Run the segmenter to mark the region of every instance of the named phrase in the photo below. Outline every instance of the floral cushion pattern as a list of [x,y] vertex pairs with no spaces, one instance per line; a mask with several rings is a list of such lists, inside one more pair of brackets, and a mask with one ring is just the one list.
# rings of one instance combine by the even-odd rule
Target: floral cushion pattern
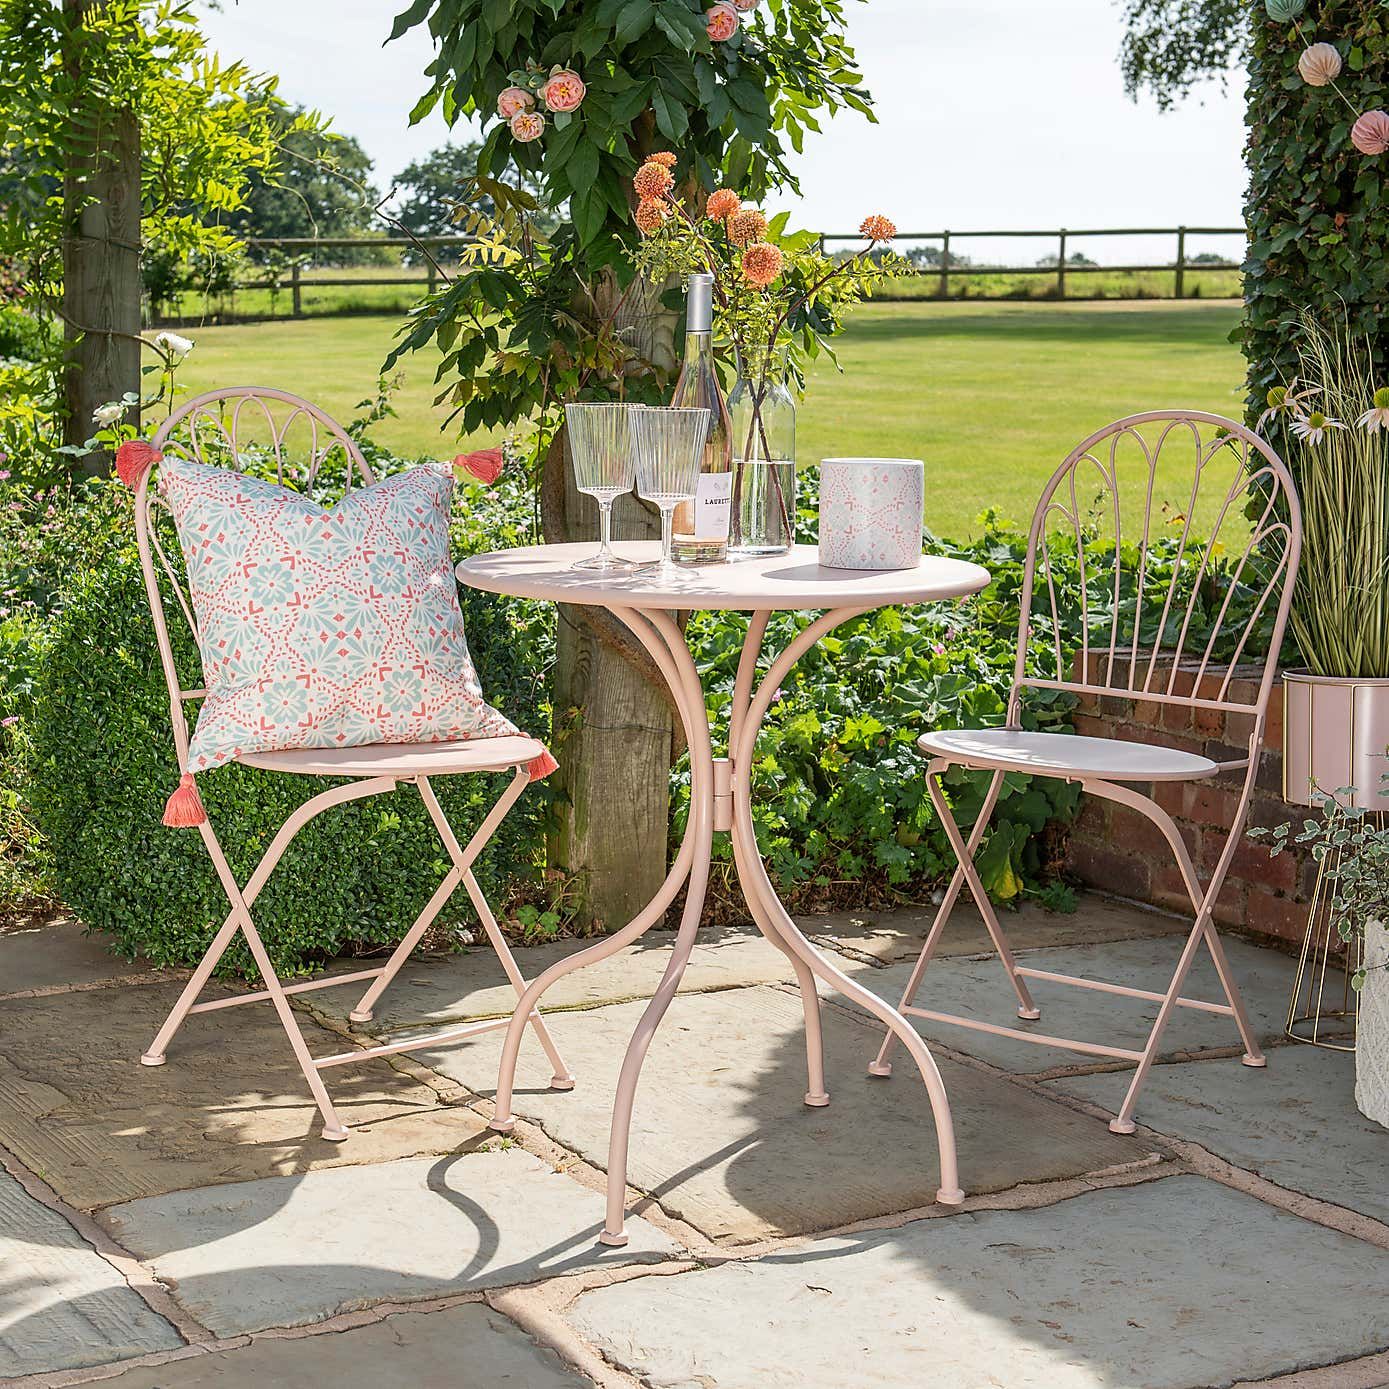
[[158,486],[172,513],[186,562],[207,690],[190,747],[188,770],[196,773],[253,752],[495,737],[517,733],[515,726],[484,701],[469,652],[448,551],[448,519],[453,480],[432,468],[418,467],[352,493],[328,510],[286,487],[168,456],[161,463]]

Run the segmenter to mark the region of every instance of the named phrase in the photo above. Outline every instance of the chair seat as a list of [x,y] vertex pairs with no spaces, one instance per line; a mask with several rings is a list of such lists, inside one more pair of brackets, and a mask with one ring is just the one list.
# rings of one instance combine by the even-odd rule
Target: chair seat
[[948,759],[952,763],[1056,777],[1089,777],[1120,782],[1177,781],[1207,777],[1219,771],[1216,763],[1202,756],[1173,748],[1123,740],[1029,731],[994,728],[975,730],[945,730],[926,733],[917,742],[923,753]]
[[341,748],[301,748],[246,755],[238,759],[244,765],[262,769],[310,775],[356,777],[392,776],[402,778],[503,770],[527,763],[546,752],[543,744],[522,734],[472,740],[401,744],[383,743]]

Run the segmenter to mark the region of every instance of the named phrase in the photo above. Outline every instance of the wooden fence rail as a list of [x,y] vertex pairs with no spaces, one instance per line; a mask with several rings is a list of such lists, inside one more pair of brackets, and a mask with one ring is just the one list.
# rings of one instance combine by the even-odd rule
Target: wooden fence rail
[[[937,279],[936,298],[951,298],[951,281],[984,274],[1055,276],[1057,297],[1065,297],[1067,278],[1074,275],[1173,272],[1173,298],[1185,298],[1188,273],[1194,269],[1233,268],[1241,257],[1233,257],[1227,266],[1209,264],[1194,266],[1188,256],[1188,237],[1245,237],[1243,227],[1181,226],[1159,227],[954,230],[898,233],[897,244],[931,242],[940,245],[939,263],[921,268],[921,277]],[[267,268],[264,278],[239,282],[235,290],[288,291],[292,317],[302,317],[304,288],[359,288],[370,286],[425,286],[430,294],[437,289],[441,273],[435,262],[452,259],[451,252],[471,244],[475,238],[464,236],[434,236],[415,239],[400,237],[366,238],[249,238],[245,244],[251,253],[278,253],[287,261],[279,272]],[[346,278],[305,274],[306,262],[324,252],[347,250],[359,253],[379,249],[419,252],[424,248],[422,273],[398,277]],[[1173,235],[1175,258],[1164,264],[1102,265],[1067,263],[1068,249],[1080,238]],[[1018,265],[962,263],[952,257],[952,247],[966,240],[1021,238],[1051,240],[1056,244],[1056,264]],[[840,244],[863,244],[860,235],[827,232],[820,237],[821,248],[827,252]]]
[[[1186,273],[1191,268],[1223,268],[1218,266],[1193,267],[1187,256],[1187,236],[1247,236],[1244,227],[1181,226],[1173,227],[988,230],[967,231],[949,230],[920,233],[898,232],[896,241],[933,241],[941,244],[941,257],[938,271],[939,283],[937,298],[948,298],[951,273],[959,277],[984,273],[1009,274],[1050,274],[1056,276],[1058,297],[1064,297],[1068,274],[1174,272],[1174,298],[1184,298]],[[1128,265],[1067,264],[1068,239],[1140,235],[1171,235],[1175,237],[1175,260],[1164,264]],[[951,240],[999,238],[1031,238],[1054,239],[1057,244],[1057,264],[1020,266],[951,264]],[[839,242],[862,243],[862,236],[851,234],[821,234],[822,251]]]

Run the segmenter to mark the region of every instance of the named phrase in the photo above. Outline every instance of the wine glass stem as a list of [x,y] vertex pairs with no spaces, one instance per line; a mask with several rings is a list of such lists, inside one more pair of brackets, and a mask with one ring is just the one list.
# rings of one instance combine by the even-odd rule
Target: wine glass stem
[[662,560],[664,565],[669,566],[673,563],[672,551],[673,539],[673,527],[674,507],[663,508],[661,513],[662,525]]
[[612,558],[610,546],[612,500],[600,503],[600,547],[599,556],[603,558]]

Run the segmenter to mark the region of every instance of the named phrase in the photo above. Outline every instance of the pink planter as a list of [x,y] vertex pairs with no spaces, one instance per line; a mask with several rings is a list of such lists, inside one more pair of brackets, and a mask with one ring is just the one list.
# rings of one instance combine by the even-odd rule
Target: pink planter
[[819,559],[824,567],[860,570],[915,568],[921,559],[924,498],[924,469],[920,459],[826,458],[821,464]]
[[1284,799],[1295,805],[1312,805],[1311,782],[1327,794],[1349,786],[1355,788],[1353,806],[1389,812],[1389,789],[1381,780],[1389,771],[1389,678],[1318,677],[1305,671],[1284,672]]

